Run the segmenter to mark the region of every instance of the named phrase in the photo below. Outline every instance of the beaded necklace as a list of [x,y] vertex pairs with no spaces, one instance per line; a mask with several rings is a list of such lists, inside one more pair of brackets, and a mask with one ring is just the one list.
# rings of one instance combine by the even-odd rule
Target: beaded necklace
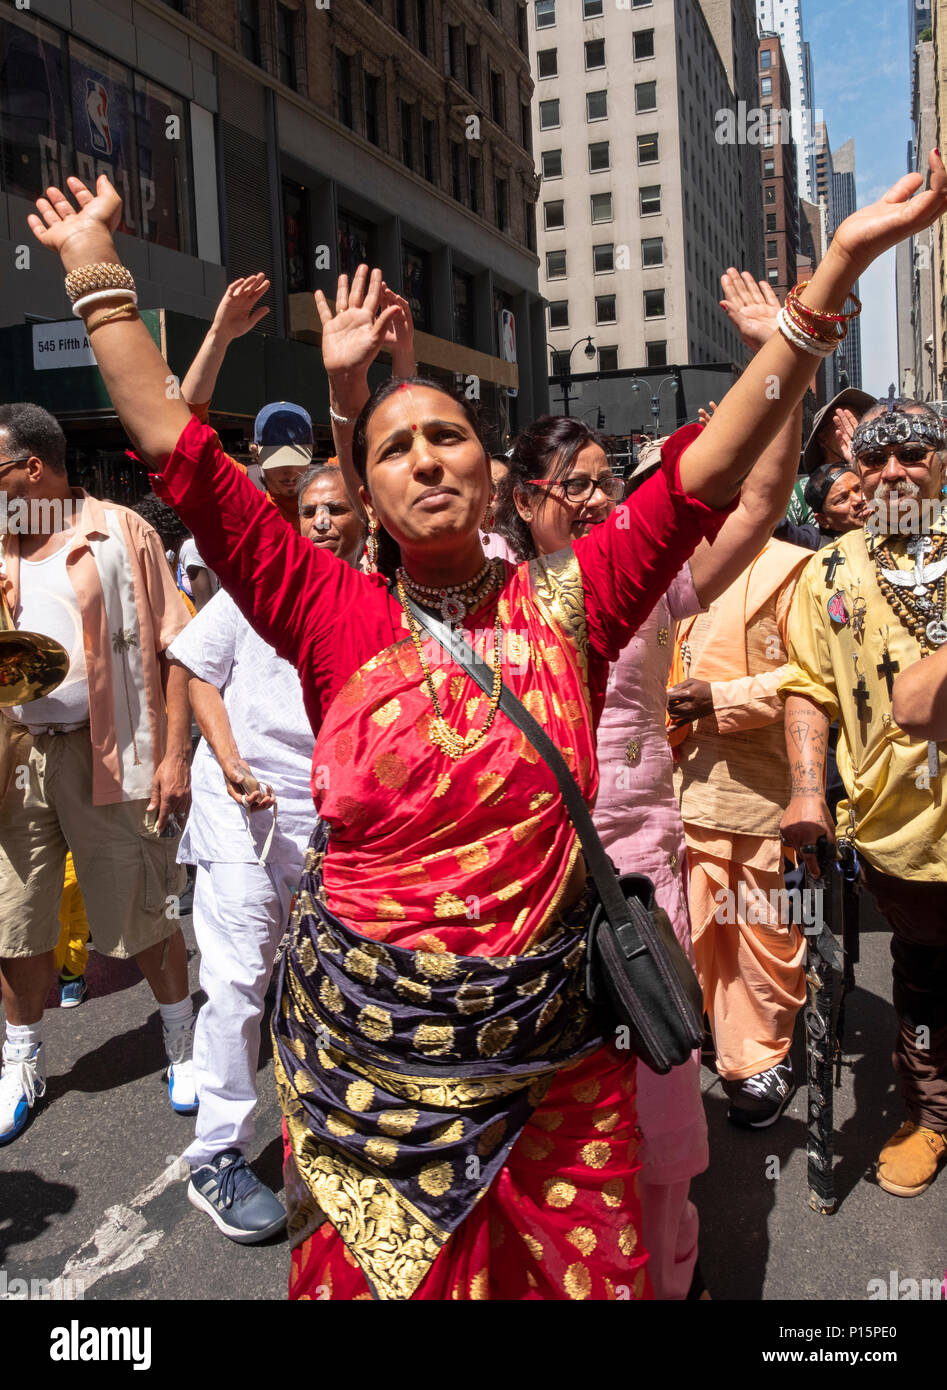
[[424,607],[438,607],[444,620],[451,623],[461,622],[466,613],[476,608],[496,582],[496,571],[493,561],[487,559],[482,568],[473,578],[458,585],[439,587],[424,586],[411,579],[403,567],[399,568],[396,576],[399,586],[403,585],[409,596]]
[[[871,551],[879,589],[902,623],[918,642],[922,658],[947,641],[947,622],[944,617],[947,606],[947,575],[930,576],[933,582],[925,582],[923,559],[928,549],[933,553],[933,568],[940,569],[938,562],[947,542],[947,537],[919,535],[909,547],[916,556],[915,572],[899,569],[891,553],[888,540],[878,542]],[[904,577],[903,581],[897,582],[888,577],[888,573],[900,572]],[[928,595],[933,588],[933,596]]]

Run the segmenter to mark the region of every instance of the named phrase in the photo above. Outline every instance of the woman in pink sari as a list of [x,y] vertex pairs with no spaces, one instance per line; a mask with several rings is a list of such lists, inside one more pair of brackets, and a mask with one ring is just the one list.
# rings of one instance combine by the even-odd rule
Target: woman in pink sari
[[[637,1195],[634,1070],[584,1004],[581,964],[587,908],[577,841],[548,768],[464,674],[426,648],[405,601],[411,595],[460,622],[469,638],[494,634],[486,653],[499,676],[544,719],[591,803],[597,784],[594,732],[602,709],[608,668],[701,539],[716,535],[757,455],[786,422],[812,371],[809,351],[781,334],[766,344],[704,431],[682,430],[664,448],[662,469],[610,518],[566,551],[518,567],[484,560],[478,530],[490,493],[489,460],[466,404],[424,380],[383,389],[364,406],[364,373],[397,309],[381,308],[381,276],[359,275],[322,317],[334,417],[352,429],[362,500],[379,533],[401,552],[400,586],[355,571],[297,536],[226,459],[214,434],[164,391],[167,367],[130,299],[102,313],[96,291],[86,311],[93,348],[110,396],[141,457],[155,469],[154,487],[190,525],[201,553],[262,637],[297,667],[316,741],[312,791],[324,822],[313,838],[275,1024],[282,1101],[301,1181],[333,1232],[308,1236],[294,1261],[294,1292],[318,1297],[579,1299],[641,1297],[648,1292]],[[128,286],[111,235],[121,216],[121,199],[104,176],[95,193],[70,179],[80,211],[53,188],[29,223],[41,241],[59,251],[75,289]],[[842,225],[802,300],[812,306],[840,306],[854,278],[883,248],[927,224],[947,203],[947,173],[938,159],[932,189],[905,207],[914,181]],[[767,399],[766,380],[779,376],[781,399]]]

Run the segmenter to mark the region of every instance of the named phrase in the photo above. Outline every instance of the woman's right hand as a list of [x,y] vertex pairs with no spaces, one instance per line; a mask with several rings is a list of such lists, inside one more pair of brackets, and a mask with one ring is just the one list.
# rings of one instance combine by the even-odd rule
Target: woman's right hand
[[53,186],[46,189],[46,196],[36,200],[37,214],[28,215],[29,227],[42,245],[59,253],[66,270],[103,259],[117,259],[112,235],[121,223],[122,199],[105,174],[97,178],[95,195],[80,178],[72,176],[67,179],[67,185],[78,205],[78,213],[63,191]]
[[924,180],[920,173],[911,173],[904,176],[876,202],[853,213],[842,222],[835,233],[830,248],[834,256],[842,255],[849,264],[852,280],[857,279],[884,251],[930,226],[947,211],[947,173],[940,152],[935,149],[929,153],[929,187],[918,193]]

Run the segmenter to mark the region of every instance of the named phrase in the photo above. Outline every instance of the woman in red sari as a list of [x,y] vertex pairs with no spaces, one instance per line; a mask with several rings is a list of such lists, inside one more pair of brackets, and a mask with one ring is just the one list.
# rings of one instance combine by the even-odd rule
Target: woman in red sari
[[[661,471],[572,549],[520,566],[485,564],[477,530],[490,494],[489,459],[462,401],[423,381],[381,393],[361,409],[353,453],[368,514],[401,550],[400,592],[379,575],[360,575],[293,534],[223,454],[215,435],[165,394],[166,365],[131,304],[120,314],[89,311],[91,340],[111,398],[138,451],[155,468],[154,487],[191,527],[203,556],[263,638],[296,665],[317,739],[312,790],[329,840],[314,838],[290,961],[283,977],[277,1034],[281,1094],[296,1162],[308,1193],[329,1220],[294,1252],[294,1292],[301,1296],[355,1298],[634,1298],[648,1293],[637,1202],[633,1070],[586,1015],[577,984],[583,909],[583,863],[552,776],[530,746],[461,671],[426,648],[403,602],[409,594],[461,621],[471,641],[492,632],[484,654],[558,742],[590,803],[596,790],[594,740],[608,666],[701,539],[714,537],[758,454],[784,422],[811,375],[810,353],[781,335],[761,350],[704,431],[680,430],[665,448]],[[947,205],[947,173],[932,155],[932,188],[907,204],[919,180],[908,175],[884,201],[847,219],[801,300],[812,309],[839,310],[854,280],[884,248],[929,224]],[[95,194],[70,179],[80,211],[53,188],[30,225],[70,271],[118,262],[111,232],[119,223],[121,200],[103,176]],[[395,311],[381,311],[379,275],[324,325],[344,364],[331,380],[335,416],[349,419],[366,394],[359,363],[372,357]]]

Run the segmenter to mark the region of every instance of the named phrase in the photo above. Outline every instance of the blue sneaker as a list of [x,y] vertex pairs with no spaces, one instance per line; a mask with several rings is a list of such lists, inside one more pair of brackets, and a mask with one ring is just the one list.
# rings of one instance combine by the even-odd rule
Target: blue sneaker
[[164,1029],[164,1042],[169,1065],[166,1075],[170,1103],[175,1112],[190,1115],[196,1113],[199,1107],[192,1061],[194,1028],[194,1019],[190,1024],[170,1032]]
[[36,1100],[45,1094],[46,1086],[45,1057],[43,1043],[38,1043],[28,1058],[13,1058],[8,1044],[4,1045],[2,1056],[2,1071],[0,1075],[0,1145],[12,1141],[25,1127]]
[[84,975],[68,978],[60,975],[59,980],[60,1008],[72,1008],[81,1004],[88,992],[88,987]]
[[277,1196],[257,1178],[238,1149],[229,1149],[217,1154],[207,1163],[193,1169],[187,1191],[188,1199],[198,1210],[206,1212],[225,1235],[236,1243],[249,1244],[261,1242],[281,1231],[286,1223],[286,1213]]

